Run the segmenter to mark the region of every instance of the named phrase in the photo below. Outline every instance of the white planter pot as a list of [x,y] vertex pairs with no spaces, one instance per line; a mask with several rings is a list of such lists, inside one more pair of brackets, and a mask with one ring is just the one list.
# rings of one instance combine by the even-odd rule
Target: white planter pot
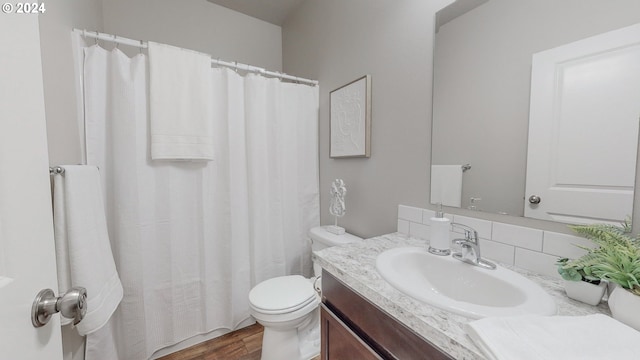
[[577,300],[582,302],[593,306],[598,305],[601,300],[603,296],[607,286],[606,282],[601,281],[599,285],[595,285],[587,282],[581,281],[565,281],[565,291],[568,297],[572,299]]
[[617,286],[610,295],[608,302],[613,318],[632,327],[633,328],[640,331],[640,296],[636,295],[621,287]]

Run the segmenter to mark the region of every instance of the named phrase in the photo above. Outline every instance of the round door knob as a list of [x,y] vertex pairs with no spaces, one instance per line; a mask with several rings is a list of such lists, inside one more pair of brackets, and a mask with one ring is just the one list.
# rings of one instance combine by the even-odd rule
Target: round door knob
[[32,325],[37,328],[46,325],[54,314],[60,312],[63,317],[74,319],[73,324],[76,325],[83,319],[87,311],[87,292],[85,288],[79,287],[73,287],[60,297],[56,297],[52,289],[45,289],[39,292],[34,301],[32,307]]
[[539,204],[541,202],[541,198],[539,196],[535,195],[531,195],[528,200],[531,204]]
[[74,287],[70,289],[63,295],[58,298],[56,306],[60,313],[63,317],[72,319],[75,326],[83,319],[87,311],[86,301],[87,303],[87,292],[85,288],[79,287]]

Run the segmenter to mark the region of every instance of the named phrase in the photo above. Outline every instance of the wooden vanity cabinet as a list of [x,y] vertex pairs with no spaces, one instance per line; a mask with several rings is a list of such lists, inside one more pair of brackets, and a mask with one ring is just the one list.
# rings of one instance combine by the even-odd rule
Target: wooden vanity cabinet
[[370,360],[380,360],[382,358],[346,325],[329,310],[328,311],[324,303],[321,307],[321,343],[322,353],[321,360],[332,359],[347,359]]
[[321,311],[321,360],[348,360],[355,359],[359,360],[380,359],[408,359],[443,360],[452,358],[377,307],[342,283],[327,271],[323,270],[322,277],[322,287],[323,291]]

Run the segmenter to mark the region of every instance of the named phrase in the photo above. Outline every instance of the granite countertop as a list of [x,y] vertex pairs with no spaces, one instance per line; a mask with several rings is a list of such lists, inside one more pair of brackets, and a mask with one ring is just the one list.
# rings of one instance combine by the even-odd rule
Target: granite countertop
[[[381,277],[375,267],[376,257],[382,252],[391,248],[413,246],[426,246],[426,242],[400,233],[393,233],[342,246],[327,248],[313,254],[314,261],[351,288],[387,313],[442,350],[457,359],[486,359],[466,334],[462,325],[473,320],[429,305],[405,295],[394,288]],[[559,315],[585,315],[597,313],[610,314],[607,304],[602,303],[596,307],[572,300],[565,295],[561,280],[537,274],[511,266],[500,264],[540,284],[556,301]]]

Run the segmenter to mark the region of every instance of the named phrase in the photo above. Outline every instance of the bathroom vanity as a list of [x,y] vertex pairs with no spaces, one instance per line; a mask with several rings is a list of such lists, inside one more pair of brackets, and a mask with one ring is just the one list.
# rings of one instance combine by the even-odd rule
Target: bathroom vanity
[[[323,267],[323,295],[321,313],[322,334],[321,355],[322,360],[351,358],[369,359],[485,359],[481,352],[466,335],[464,325],[472,319],[436,308],[407,296],[394,288],[378,274],[375,264],[377,256],[386,250],[399,247],[420,246],[426,246],[425,241],[408,237],[404,234],[394,233],[343,246],[330,248],[314,253],[313,260]],[[556,301],[559,315],[586,315],[596,313],[610,314],[606,303],[595,307],[577,302],[566,297],[560,280],[505,266],[542,286]]]
[[323,271],[322,279],[323,285],[323,302],[321,306],[322,360],[335,359],[430,359],[453,359],[429,342],[423,339],[409,328],[382,311],[374,305],[342,283],[328,271]]

